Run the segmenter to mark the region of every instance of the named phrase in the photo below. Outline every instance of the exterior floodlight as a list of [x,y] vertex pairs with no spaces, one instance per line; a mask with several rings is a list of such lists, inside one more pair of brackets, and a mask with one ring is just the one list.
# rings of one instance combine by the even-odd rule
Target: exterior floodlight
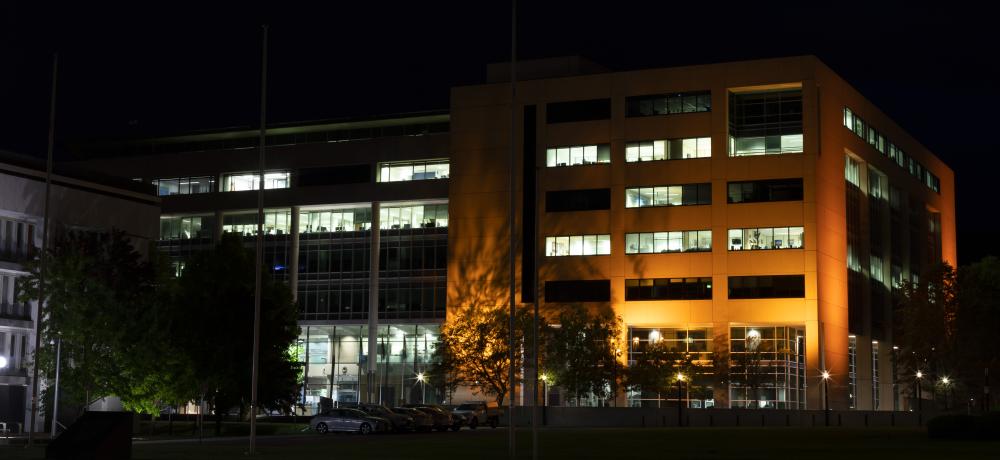
[[425,376],[423,372],[421,372],[417,374],[416,379],[420,382],[424,382],[425,380]]
[[682,381],[681,382],[685,381],[686,377],[683,373],[678,373],[676,377],[678,381]]
[[922,372],[918,370],[916,373],[916,378],[921,379],[923,376]]
[[6,368],[8,364],[7,358],[3,356],[0,356],[0,369]]
[[541,374],[540,378],[543,382],[547,382],[548,378],[547,374],[543,374],[545,373]]
[[821,375],[824,380],[828,380],[830,377],[830,375],[829,371],[823,370],[825,371],[822,371]]
[[950,379],[947,377],[942,377],[941,382],[942,384],[947,385],[950,383]]

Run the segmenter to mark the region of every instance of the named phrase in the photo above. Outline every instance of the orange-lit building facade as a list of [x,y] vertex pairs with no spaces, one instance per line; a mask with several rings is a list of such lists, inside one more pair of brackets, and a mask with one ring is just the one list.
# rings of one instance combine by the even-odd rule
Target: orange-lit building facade
[[[829,397],[832,408],[889,410],[906,408],[906,379],[896,376],[892,343],[892,298],[898,282],[915,279],[928,265],[941,260],[956,265],[954,173],[818,59],[810,56],[698,66],[546,78],[537,74],[517,82],[513,121],[517,303],[534,302],[532,274],[537,268],[542,311],[553,312],[565,308],[611,308],[622,318],[628,346],[621,359],[633,362],[649,341],[668,340],[706,360],[728,351],[729,379],[701,375],[699,390],[689,396],[691,407],[822,408],[821,371],[830,370]],[[476,287],[504,305],[508,281],[508,204],[510,200],[511,89],[509,82],[495,81],[482,85],[453,88],[450,111],[450,142],[448,310],[460,307]],[[647,404],[658,396],[630,392],[617,397],[633,405]]]

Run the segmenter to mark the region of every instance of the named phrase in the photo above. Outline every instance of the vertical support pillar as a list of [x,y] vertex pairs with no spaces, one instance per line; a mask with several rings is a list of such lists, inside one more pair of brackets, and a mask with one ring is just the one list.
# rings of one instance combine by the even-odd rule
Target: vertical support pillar
[[214,212],[215,217],[215,221],[213,231],[213,243],[218,244],[221,240],[222,235],[223,231],[223,214],[221,210],[218,210]]
[[375,377],[377,366],[377,345],[378,323],[379,287],[380,223],[380,202],[372,202],[372,210],[371,239],[369,300],[368,323],[368,335],[367,382],[367,402],[374,402],[373,395],[373,389],[377,381]]
[[310,327],[305,325],[306,337],[304,347],[303,384],[301,405],[305,406],[308,389],[309,369],[309,357],[310,335]]
[[300,207],[294,205],[291,209],[291,236],[289,260],[288,264],[289,288],[292,294],[293,302],[297,303],[298,295],[299,256],[300,238]]

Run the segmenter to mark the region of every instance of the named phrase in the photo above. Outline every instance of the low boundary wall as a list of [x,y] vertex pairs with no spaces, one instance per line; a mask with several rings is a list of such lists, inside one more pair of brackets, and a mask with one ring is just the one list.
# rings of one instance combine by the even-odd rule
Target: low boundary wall
[[[789,410],[763,409],[684,409],[679,416],[676,406],[663,408],[583,407],[553,407],[539,408],[539,415],[546,427],[675,427],[679,426],[704,427],[842,427],[860,428],[871,427],[919,427],[938,413],[927,412],[857,411]],[[531,407],[516,407],[514,413],[516,423],[520,426],[530,426]],[[505,414],[501,419],[502,425],[508,422]]]

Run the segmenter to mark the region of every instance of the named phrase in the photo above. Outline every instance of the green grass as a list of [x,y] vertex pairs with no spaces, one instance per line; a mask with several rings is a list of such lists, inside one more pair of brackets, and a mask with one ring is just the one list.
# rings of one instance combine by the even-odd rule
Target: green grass
[[[930,440],[923,430],[903,429],[777,428],[667,428],[631,429],[547,429],[540,433],[540,458],[547,459],[689,459],[739,459],[878,460],[965,459],[994,458],[1000,450],[1000,442],[977,442]],[[395,435],[360,436],[356,435],[315,435],[262,437],[259,442],[259,459],[304,459],[337,458],[368,459],[449,459],[459,457],[481,460],[506,459],[507,431],[501,428],[459,432]],[[136,443],[133,457],[138,460],[169,459],[199,460],[245,459],[246,440],[218,440],[202,443]],[[0,446],[0,458],[12,460],[43,458],[42,450]],[[530,458],[530,432],[521,430],[517,435],[519,458]]]

